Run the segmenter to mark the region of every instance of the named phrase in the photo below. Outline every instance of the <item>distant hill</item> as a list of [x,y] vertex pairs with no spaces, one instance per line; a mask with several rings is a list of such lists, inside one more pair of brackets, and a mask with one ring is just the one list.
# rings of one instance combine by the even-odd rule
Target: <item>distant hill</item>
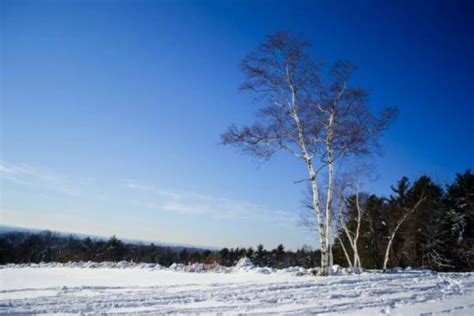
[[[44,231],[49,231],[65,236],[73,236],[82,239],[87,237],[98,240],[107,240],[112,236],[102,236],[89,234],[65,232],[46,229],[21,227],[5,225],[0,225],[0,235],[3,234],[13,232],[38,233]],[[184,249],[190,252],[202,252],[206,250],[217,250],[221,249],[217,247],[195,246],[193,245],[179,244],[157,241],[150,241],[120,238],[123,242],[131,244],[136,244],[147,245],[154,244],[158,246],[168,247],[175,251],[180,251]]]

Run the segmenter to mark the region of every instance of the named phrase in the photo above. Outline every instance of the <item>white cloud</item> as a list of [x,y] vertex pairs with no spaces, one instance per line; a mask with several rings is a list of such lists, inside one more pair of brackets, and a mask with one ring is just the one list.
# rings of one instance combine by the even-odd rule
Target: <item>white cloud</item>
[[164,211],[182,214],[206,214],[218,219],[230,219],[259,220],[288,225],[295,226],[298,218],[296,212],[289,212],[281,210],[271,209],[265,206],[250,202],[219,197],[193,192],[172,192],[164,190],[158,187],[146,184],[142,184],[135,181],[129,181],[124,184],[130,190],[143,193],[141,200],[136,200],[134,204],[141,207],[158,211]]
[[73,196],[77,196],[81,194],[81,191],[78,185],[74,184],[71,180],[64,176],[54,172],[22,163],[20,164],[13,164],[2,161],[0,161],[0,180],[8,182],[12,182],[18,185],[40,189],[50,190]]
[[[187,215],[199,215],[208,216],[215,219],[229,219],[266,222],[286,227],[296,227],[298,219],[298,212],[291,212],[270,208],[266,206],[251,202],[193,192],[164,190],[156,186],[141,183],[137,181],[125,181],[124,186],[130,191],[125,195],[112,199],[120,203],[130,203],[136,207],[144,208],[158,212],[166,212]],[[70,196],[84,196],[86,192],[89,197],[93,197],[95,201],[104,200],[107,195],[114,191],[115,187],[102,186],[100,192],[92,190],[90,180],[85,183],[79,179],[74,179],[56,172],[26,164],[13,164],[0,161],[0,180],[36,190],[53,192]]]
[[[252,244],[255,238],[262,242],[279,243],[284,234],[294,234],[300,214],[295,210],[281,210],[252,202],[196,192],[165,190],[160,187],[133,181],[118,183],[112,183],[98,179],[81,177],[77,178],[27,164],[14,164],[0,161],[0,181],[2,191],[7,188],[20,192],[26,192],[22,195],[14,194],[0,204],[0,217],[4,224],[34,227],[39,227],[72,232],[79,229],[100,235],[117,234],[147,240],[167,240],[171,242],[229,245]],[[196,223],[186,222],[180,229],[172,228],[184,218],[196,219]],[[200,232],[202,221],[208,224],[206,233]],[[164,227],[156,232],[153,226],[158,222]],[[242,235],[231,233],[236,230],[249,232]],[[224,237],[217,243],[213,233]],[[113,214],[113,220],[103,220],[110,217],[106,214]],[[251,231],[255,230],[256,237],[252,237]],[[80,195],[80,199],[68,198]],[[302,240],[298,236],[295,245]],[[130,214],[141,214],[135,218]],[[43,195],[48,197],[46,204]]]

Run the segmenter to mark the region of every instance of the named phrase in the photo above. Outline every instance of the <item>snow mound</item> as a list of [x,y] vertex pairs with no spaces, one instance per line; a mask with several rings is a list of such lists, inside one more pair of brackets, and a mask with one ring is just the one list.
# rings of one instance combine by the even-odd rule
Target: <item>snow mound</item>
[[272,274],[276,273],[281,274],[290,274],[295,276],[310,275],[309,270],[301,267],[291,267],[283,269],[278,269],[267,267],[259,267],[254,264],[248,257],[243,257],[237,262],[233,268],[233,272],[241,272],[239,271],[247,272],[251,272],[263,274]]
[[331,274],[334,275],[342,274],[342,269],[340,265],[334,264],[333,266],[332,264],[331,270]]
[[251,260],[247,257],[243,257],[236,263],[235,268],[248,268],[250,269],[255,267],[255,266]]
[[291,274],[296,276],[300,276],[307,275],[311,274],[311,271],[302,267],[289,267],[280,270],[281,272]]

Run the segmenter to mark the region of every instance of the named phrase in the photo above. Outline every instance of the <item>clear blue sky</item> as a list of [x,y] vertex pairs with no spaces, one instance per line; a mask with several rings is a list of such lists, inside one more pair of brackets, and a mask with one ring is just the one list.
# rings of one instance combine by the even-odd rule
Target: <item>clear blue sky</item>
[[474,54],[472,1],[447,1],[80,1],[1,1],[1,8],[1,195],[1,223],[85,233],[200,245],[223,246],[254,246],[259,243],[272,248],[280,242],[293,249],[304,244],[319,245],[315,235],[298,227],[302,186],[292,183],[304,175],[304,165],[282,154],[264,165],[229,148],[218,147],[219,136],[230,123],[250,123],[256,110],[252,97],[238,92],[242,76],[238,67],[240,60],[270,32],[286,28],[312,39],[314,54],[329,61],[339,58],[349,59],[360,67],[355,80],[370,90],[370,102],[375,110],[387,105],[396,105],[401,113],[383,138],[384,155],[377,160],[379,179],[365,187],[372,192],[387,194],[391,184],[404,175],[412,178],[426,173],[442,184],[451,180],[453,174],[474,166],[473,90]]

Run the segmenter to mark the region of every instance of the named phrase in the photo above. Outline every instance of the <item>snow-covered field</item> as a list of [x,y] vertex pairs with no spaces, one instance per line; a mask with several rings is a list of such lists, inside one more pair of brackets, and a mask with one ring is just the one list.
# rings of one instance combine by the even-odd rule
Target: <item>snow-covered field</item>
[[339,271],[339,275],[326,278],[309,275],[307,270],[300,268],[277,270],[266,268],[256,268],[246,261],[237,266],[225,269],[220,267],[204,273],[200,265],[189,268],[178,265],[168,268],[147,264],[103,264],[87,263],[63,265],[56,264],[0,266],[0,314],[76,313],[89,314],[157,314],[168,313],[191,314],[231,314],[248,313],[307,314],[314,313],[375,315],[379,314],[412,315],[474,315],[474,273],[435,273],[428,271],[407,270],[384,274],[377,272],[366,272],[360,275],[346,275]]

